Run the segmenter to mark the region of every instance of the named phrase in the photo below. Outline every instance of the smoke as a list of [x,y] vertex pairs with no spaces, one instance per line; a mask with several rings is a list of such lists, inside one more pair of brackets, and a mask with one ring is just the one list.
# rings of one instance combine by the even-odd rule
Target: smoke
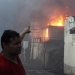
[[46,25],[48,20],[51,20],[49,19],[53,16],[57,16],[57,17],[62,14],[64,17],[67,15],[69,16],[70,15],[74,16],[75,14],[75,0],[0,0],[0,36],[1,36],[4,30],[7,29],[12,29],[17,31],[20,32],[24,29],[23,28],[31,24],[32,21],[36,21],[41,25]]
[[[74,13],[73,14],[74,11],[74,6],[72,6],[72,5],[75,1],[73,0],[74,1],[66,0],[67,1],[63,0],[40,0],[42,1],[36,0],[25,0],[25,9],[26,15],[25,14],[24,12],[25,18],[26,16],[27,15],[26,21],[28,18],[29,21],[33,21],[34,20],[40,23],[40,24],[44,24],[42,25],[46,24],[46,23],[49,19],[49,18],[53,16],[53,15],[58,17],[58,16],[62,14],[64,17],[68,15],[73,15]],[[69,11],[72,10],[73,10],[73,11]],[[71,2],[72,4],[70,4]]]
[[32,21],[36,21],[41,25],[45,25],[46,23],[50,18],[51,17],[54,15],[55,16],[61,15],[62,14],[64,16],[69,15],[73,15],[73,16],[75,15],[74,6],[75,0],[0,0],[0,33],[1,33],[6,29],[13,29],[18,31],[19,32],[25,27],[31,24]]

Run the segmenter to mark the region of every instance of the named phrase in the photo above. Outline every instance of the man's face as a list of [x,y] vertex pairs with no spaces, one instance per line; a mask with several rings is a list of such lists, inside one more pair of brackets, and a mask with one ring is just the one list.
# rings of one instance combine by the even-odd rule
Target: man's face
[[21,45],[22,47],[21,42],[21,38],[19,37],[15,37],[14,39],[12,38],[10,39],[11,43],[8,45],[7,46],[7,50],[10,54],[15,55],[17,55],[21,53]]

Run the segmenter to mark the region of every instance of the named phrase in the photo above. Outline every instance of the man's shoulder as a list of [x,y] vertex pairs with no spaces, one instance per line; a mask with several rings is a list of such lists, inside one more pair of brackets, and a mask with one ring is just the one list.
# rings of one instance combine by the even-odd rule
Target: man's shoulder
[[0,67],[5,67],[5,65],[7,65],[6,59],[1,55],[1,52],[0,54]]
[[4,62],[4,59],[2,55],[1,54],[0,52],[0,64],[3,60]]
[[0,52],[0,61],[3,61],[4,59],[4,58],[1,54]]

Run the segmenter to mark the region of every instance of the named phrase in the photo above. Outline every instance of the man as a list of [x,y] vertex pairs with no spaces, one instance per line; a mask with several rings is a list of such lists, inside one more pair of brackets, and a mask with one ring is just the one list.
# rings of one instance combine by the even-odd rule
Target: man
[[26,33],[30,33],[30,27],[26,28],[25,28],[21,34],[20,32],[20,34],[15,31],[11,30],[5,30],[1,38],[1,45],[3,50],[2,51],[0,54],[0,75],[26,75],[25,71],[20,60],[19,56],[18,56],[21,52],[21,41],[22,41],[24,36]]

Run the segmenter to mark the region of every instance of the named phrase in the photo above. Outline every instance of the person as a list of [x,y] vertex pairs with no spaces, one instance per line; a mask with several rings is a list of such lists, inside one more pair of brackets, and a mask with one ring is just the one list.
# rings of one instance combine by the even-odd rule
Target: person
[[23,66],[21,61],[19,57],[19,55],[21,52],[21,46],[22,48],[21,42],[23,39],[25,35],[25,34],[30,33],[30,26],[26,28],[25,28],[20,34],[15,31],[11,30],[5,30],[2,35],[1,38],[1,44],[2,50],[0,54],[0,75],[26,75],[26,73]]

